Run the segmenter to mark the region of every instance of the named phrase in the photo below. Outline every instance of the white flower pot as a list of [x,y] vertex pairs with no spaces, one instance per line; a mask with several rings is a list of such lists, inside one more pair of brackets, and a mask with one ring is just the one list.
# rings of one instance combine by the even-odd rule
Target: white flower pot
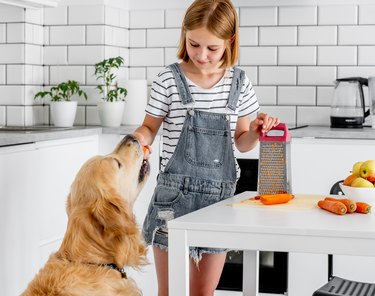
[[56,101],[58,102],[50,101],[51,118],[54,125],[54,126],[59,127],[69,127],[73,126],[76,114],[77,106],[77,101]]
[[124,101],[120,101],[112,102],[100,101],[102,102],[98,102],[98,110],[101,123],[102,126],[107,127],[116,127],[120,126],[122,122],[125,104],[125,102]]

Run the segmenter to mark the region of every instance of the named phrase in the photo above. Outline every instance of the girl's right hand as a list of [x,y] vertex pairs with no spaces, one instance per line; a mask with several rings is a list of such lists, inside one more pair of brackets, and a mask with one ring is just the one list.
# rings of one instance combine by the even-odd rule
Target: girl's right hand
[[134,131],[133,135],[138,141],[142,147],[143,148],[144,158],[145,159],[149,159],[151,152],[152,154],[152,149],[150,145],[146,143],[146,142],[143,135],[141,133],[135,132]]

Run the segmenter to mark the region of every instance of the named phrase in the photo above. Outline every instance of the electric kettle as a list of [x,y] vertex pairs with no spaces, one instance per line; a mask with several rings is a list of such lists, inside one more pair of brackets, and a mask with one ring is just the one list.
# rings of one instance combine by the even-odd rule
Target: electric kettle
[[365,119],[369,114],[369,110],[365,111],[365,106],[363,90],[363,85],[368,86],[368,79],[360,77],[352,77],[348,78],[342,78],[335,81],[334,95],[331,107],[331,128],[362,128]]

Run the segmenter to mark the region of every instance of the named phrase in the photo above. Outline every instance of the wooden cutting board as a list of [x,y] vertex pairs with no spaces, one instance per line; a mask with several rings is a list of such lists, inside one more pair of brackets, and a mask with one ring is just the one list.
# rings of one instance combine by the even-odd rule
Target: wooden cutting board
[[228,204],[228,206],[243,208],[265,208],[281,210],[296,210],[296,211],[312,209],[317,207],[317,202],[325,197],[321,195],[295,194],[293,199],[287,203],[283,204],[269,205],[265,205],[260,202],[260,200],[256,200],[250,199],[244,199],[239,202]]

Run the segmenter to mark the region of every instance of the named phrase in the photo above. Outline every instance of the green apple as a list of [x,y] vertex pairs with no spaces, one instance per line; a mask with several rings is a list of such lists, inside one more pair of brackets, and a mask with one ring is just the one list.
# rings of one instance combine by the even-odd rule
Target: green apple
[[375,160],[366,160],[360,167],[360,176],[365,179],[366,179],[370,182],[375,182]]
[[359,161],[355,163],[354,164],[352,168],[352,174],[356,175],[355,174],[359,175],[360,173],[360,168],[363,163],[363,161]]
[[354,179],[352,183],[351,182],[351,187],[359,187],[374,188],[374,185],[369,181],[361,177],[357,177],[359,178]]

